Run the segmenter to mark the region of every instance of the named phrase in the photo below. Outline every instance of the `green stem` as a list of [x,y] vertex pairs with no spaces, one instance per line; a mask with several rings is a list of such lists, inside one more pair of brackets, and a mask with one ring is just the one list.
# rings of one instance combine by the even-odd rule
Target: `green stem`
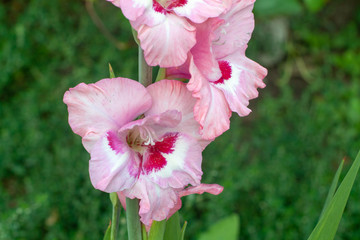
[[117,233],[118,229],[120,214],[120,203],[118,198],[117,193],[113,192],[115,193],[110,193],[110,199],[112,203],[113,208],[112,215],[111,228],[110,239],[112,240],[116,240]]
[[126,216],[127,220],[128,238],[130,240],[142,240],[142,234],[140,222],[139,213],[139,200],[137,199],[132,199],[126,198]]
[[146,60],[145,62],[143,51],[139,45],[138,50],[138,76],[139,82],[145,86],[145,87],[149,86],[152,82],[152,67],[147,65]]

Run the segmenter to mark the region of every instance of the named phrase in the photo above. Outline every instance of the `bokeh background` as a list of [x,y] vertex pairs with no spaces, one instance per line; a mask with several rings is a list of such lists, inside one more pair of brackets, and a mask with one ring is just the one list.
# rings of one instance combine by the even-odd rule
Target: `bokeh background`
[[[202,195],[190,196],[183,198],[182,218],[188,220],[187,238],[192,240],[216,221],[234,213],[240,215],[241,227],[240,239],[262,240],[283,239],[306,239],[316,223],[333,176],[341,160],[345,158],[345,171],[350,166],[360,147],[360,2],[355,0],[258,0],[255,5],[256,27],[246,55],[268,68],[267,87],[261,90],[259,98],[251,102],[252,115],[244,118],[232,116],[231,129],[216,140],[204,151],[203,182],[221,184],[226,188],[220,196]],[[112,64],[116,75],[137,79],[137,49],[131,34],[130,26],[118,8],[103,0],[0,0],[0,239],[102,239],[111,215],[111,207],[108,195],[92,188],[88,174],[88,155],[81,145],[80,137],[73,134],[67,122],[67,110],[61,99],[65,91],[81,82],[91,83],[109,76],[108,63]],[[336,239],[360,240],[360,182],[357,178]],[[125,220],[122,212],[120,239],[126,239]]]

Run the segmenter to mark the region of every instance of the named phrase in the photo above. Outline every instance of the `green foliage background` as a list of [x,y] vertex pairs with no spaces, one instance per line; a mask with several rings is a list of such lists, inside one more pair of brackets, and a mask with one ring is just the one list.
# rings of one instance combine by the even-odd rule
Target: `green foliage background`
[[[267,87],[261,90],[259,98],[251,102],[252,115],[244,118],[233,116],[230,130],[220,137],[205,150],[203,165],[204,174],[203,182],[221,184],[226,188],[220,196],[196,195],[185,197],[181,214],[188,222],[187,239],[197,239],[198,234],[220,219],[234,213],[239,214],[241,221],[240,239],[306,239],[316,224],[332,178],[341,159],[345,158],[345,169],[353,161],[360,146],[360,6],[357,0],[332,0],[328,1],[310,0],[258,0],[255,5],[256,27],[247,52],[250,57],[268,68]],[[111,216],[111,205],[108,195],[92,188],[88,175],[88,155],[81,145],[80,137],[73,134],[67,123],[67,110],[61,99],[65,91],[81,82],[92,83],[108,76],[108,63],[112,64],[116,75],[136,79],[137,67],[137,49],[132,37],[129,24],[118,9],[103,0],[92,1],[94,8],[116,41],[116,45],[109,41],[90,18],[91,4],[85,1],[45,0],[1,0],[0,5],[0,239],[101,239]],[[356,181],[336,239],[360,239],[360,181]],[[124,216],[122,212],[121,239],[125,239]]]

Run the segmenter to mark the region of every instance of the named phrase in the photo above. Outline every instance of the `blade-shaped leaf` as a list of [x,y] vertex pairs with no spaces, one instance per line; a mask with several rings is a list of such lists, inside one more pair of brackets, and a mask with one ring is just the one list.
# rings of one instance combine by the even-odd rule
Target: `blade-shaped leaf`
[[148,240],[148,236],[145,225],[142,224],[142,240]]
[[330,240],[334,239],[339,224],[351,190],[359,169],[360,165],[360,152],[359,152],[354,162],[336,192],[334,196],[331,200],[328,206],[324,211],[323,215],[308,239],[309,240]]
[[151,240],[163,240],[166,226],[166,220],[162,220],[164,221],[153,221],[151,226],[148,239]]
[[319,220],[321,219],[325,211],[334,195],[337,187],[338,185],[338,181],[343,168],[344,160],[342,160],[338,168],[334,177],[329,191],[325,202],[321,213],[320,216]]
[[238,215],[231,215],[231,216],[224,218],[212,225],[208,231],[200,235],[199,240],[220,240],[218,239],[234,240],[238,239],[239,229],[239,225],[240,221]]
[[185,233],[187,225],[187,221],[185,221],[183,226],[181,230],[181,236],[180,240],[184,240],[185,236]]
[[115,78],[115,76],[114,72],[110,63],[109,64],[109,70],[110,78]]
[[165,232],[164,236],[164,240],[180,240],[181,234],[180,224],[180,220],[179,213],[177,212],[171,216],[170,219],[167,220]]
[[103,240],[110,240],[111,236],[111,222],[110,222],[104,236]]

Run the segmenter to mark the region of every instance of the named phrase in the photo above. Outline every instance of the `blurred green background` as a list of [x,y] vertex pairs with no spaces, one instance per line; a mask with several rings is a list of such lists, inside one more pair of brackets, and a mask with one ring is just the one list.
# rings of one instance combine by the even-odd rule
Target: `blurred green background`
[[[233,213],[239,214],[241,221],[240,239],[262,240],[281,239],[306,239],[316,223],[333,176],[341,160],[345,157],[345,169],[352,163],[360,146],[360,2],[355,0],[258,0],[255,5],[256,27],[246,55],[268,68],[267,88],[260,90],[260,98],[251,101],[252,114],[244,118],[233,116],[230,130],[220,137],[204,151],[203,182],[221,184],[226,188],[220,196],[196,195],[183,198],[182,218],[188,220],[187,239],[195,239],[214,222]],[[137,49],[132,37],[129,24],[118,9],[104,0],[87,1],[45,0],[0,0],[0,239],[101,239],[111,216],[111,206],[108,195],[92,188],[88,174],[88,154],[82,147],[80,137],[73,134],[67,122],[67,110],[61,99],[65,91],[81,82],[92,83],[108,76],[108,63],[112,64],[116,75],[136,79],[137,74]],[[358,178],[355,184],[336,239],[360,239],[360,183]],[[120,239],[125,239],[125,220],[122,212]]]

